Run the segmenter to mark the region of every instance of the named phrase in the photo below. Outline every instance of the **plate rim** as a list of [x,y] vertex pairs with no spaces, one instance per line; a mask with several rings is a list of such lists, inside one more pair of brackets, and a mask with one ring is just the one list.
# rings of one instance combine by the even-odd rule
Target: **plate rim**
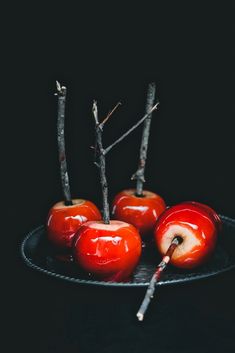
[[[40,225],[29,232],[23,239],[20,246],[20,253],[23,260],[26,265],[32,269],[58,279],[67,281],[75,284],[88,285],[92,285],[106,287],[118,287],[122,288],[124,287],[129,288],[144,287],[148,287],[149,282],[112,282],[108,282],[95,280],[81,279],[60,274],[46,269],[39,266],[34,263],[26,256],[25,251],[25,246],[29,238],[39,231],[45,228],[45,225]],[[206,273],[205,275],[196,273],[191,276],[193,277],[188,277],[186,281],[181,279],[167,280],[162,280],[157,283],[158,287],[159,286],[183,284],[195,281],[200,279],[201,280],[221,274],[235,268],[235,261],[234,263],[222,269],[219,273],[215,271],[211,271]],[[235,225],[235,219],[220,214],[221,219],[226,222]]]

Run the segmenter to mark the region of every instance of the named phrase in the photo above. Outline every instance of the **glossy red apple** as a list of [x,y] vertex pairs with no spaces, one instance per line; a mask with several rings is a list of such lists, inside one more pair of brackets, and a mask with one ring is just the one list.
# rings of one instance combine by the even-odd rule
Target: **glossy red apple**
[[218,227],[215,219],[212,215],[211,211],[204,207],[196,203],[190,202],[185,202],[169,208],[161,215],[157,222],[154,232],[157,247],[161,254],[165,255],[172,242],[175,237],[179,237],[181,242],[174,251],[171,258],[171,264],[177,267],[190,269],[200,265],[205,262],[212,253],[215,247],[217,238]]
[[112,205],[112,214],[114,218],[131,224],[135,226],[139,231],[142,237],[145,237],[150,234],[153,230],[157,220],[161,213],[165,210],[166,206],[164,200],[158,195],[150,191],[144,190],[142,197],[136,196],[136,189],[128,189],[130,190],[125,190],[116,195]]
[[221,219],[215,210],[213,209],[209,206],[205,204],[194,201],[185,201],[184,204],[186,203],[196,205],[201,207],[207,211],[215,222],[218,228],[218,230],[219,232],[222,228],[222,223]]
[[92,274],[99,279],[107,281],[123,281],[129,278],[138,263],[141,253],[141,239],[137,229],[133,226],[124,222],[113,220],[108,224],[106,224],[102,221],[98,222],[92,221],[88,222],[81,226],[77,233],[73,247],[74,260],[86,271]]
[[66,206],[64,202],[58,202],[50,209],[47,222],[47,232],[48,238],[51,243],[58,248],[62,249],[67,250],[71,249],[74,236],[77,231],[82,224],[88,221],[93,220],[100,220],[101,216],[100,212],[93,202],[81,199],[73,199],[72,202],[74,204]]

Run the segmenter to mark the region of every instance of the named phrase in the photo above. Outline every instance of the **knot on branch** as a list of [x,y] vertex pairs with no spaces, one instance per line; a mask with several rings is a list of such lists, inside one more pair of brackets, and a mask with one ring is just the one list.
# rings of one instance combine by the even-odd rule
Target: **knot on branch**
[[106,153],[105,151],[106,150],[102,148],[100,151],[100,152],[104,157]]
[[96,130],[96,134],[100,132],[103,132],[103,126],[101,124],[97,123],[96,124],[96,128],[95,126]]
[[145,182],[145,178],[143,173],[143,169],[139,169],[132,175],[131,180],[139,180],[144,183]]

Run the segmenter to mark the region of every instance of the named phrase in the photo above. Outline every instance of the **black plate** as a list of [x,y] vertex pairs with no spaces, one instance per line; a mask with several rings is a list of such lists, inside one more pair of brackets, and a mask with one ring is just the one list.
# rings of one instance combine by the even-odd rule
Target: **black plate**
[[[48,243],[44,226],[40,226],[32,231],[26,236],[21,245],[21,254],[24,261],[29,267],[54,277],[64,280],[76,283],[90,285],[114,286],[123,287],[144,287],[148,286],[150,278],[154,272],[156,266],[159,262],[160,258],[153,243],[143,248],[141,260],[135,271],[131,280],[124,283],[98,281],[87,274],[80,269],[73,263],[68,263],[58,260],[55,255],[54,250]],[[223,230],[220,235],[214,254],[206,264],[194,270],[181,270],[169,265],[162,277],[158,285],[168,285],[187,282],[201,279],[216,275],[231,269],[235,267],[235,253],[233,250],[235,247],[235,220],[221,215],[223,223]]]

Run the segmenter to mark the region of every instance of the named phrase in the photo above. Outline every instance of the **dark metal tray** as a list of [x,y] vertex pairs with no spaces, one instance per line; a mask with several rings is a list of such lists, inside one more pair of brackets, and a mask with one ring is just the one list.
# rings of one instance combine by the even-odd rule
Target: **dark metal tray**
[[[55,256],[54,250],[47,241],[46,232],[44,226],[40,226],[29,233],[22,242],[21,247],[21,254],[24,261],[31,268],[51,276],[64,280],[80,284],[106,286],[129,287],[144,287],[148,286],[150,278],[154,272],[156,266],[159,262],[160,258],[153,243],[151,243],[143,249],[141,260],[134,273],[131,280],[122,283],[98,281],[83,271],[74,263],[67,263],[63,261],[59,261]],[[223,223],[223,230],[219,235],[219,239],[214,254],[206,264],[193,270],[183,270],[177,269],[172,266],[168,267],[163,275],[161,280],[157,285],[170,285],[192,281],[201,279],[216,275],[229,270],[235,267],[235,220],[221,215]]]

